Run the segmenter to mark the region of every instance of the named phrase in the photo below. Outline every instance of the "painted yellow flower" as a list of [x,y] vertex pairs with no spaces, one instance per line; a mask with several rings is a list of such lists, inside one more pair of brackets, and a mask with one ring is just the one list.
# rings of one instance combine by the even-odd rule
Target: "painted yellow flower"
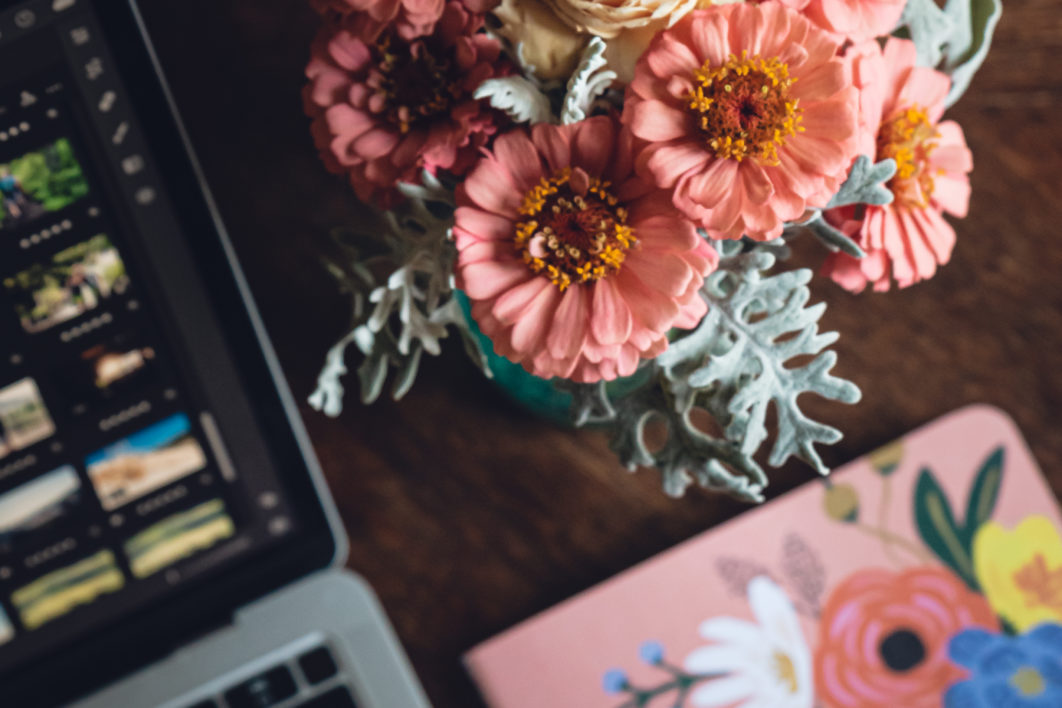
[[1022,632],[1043,622],[1062,623],[1062,538],[1051,521],[1044,516],[1030,516],[1025,519],[1011,532],[996,522],[987,522],[978,529],[973,539],[973,557],[976,576],[991,606],[1017,630]]

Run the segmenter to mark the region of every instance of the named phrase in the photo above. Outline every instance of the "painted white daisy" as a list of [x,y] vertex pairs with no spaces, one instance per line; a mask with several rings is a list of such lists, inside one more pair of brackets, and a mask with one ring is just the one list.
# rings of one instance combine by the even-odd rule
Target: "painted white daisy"
[[699,628],[701,636],[712,643],[692,652],[685,661],[686,670],[695,674],[724,674],[697,687],[691,695],[692,704],[700,708],[710,708],[733,705],[739,708],[812,708],[814,697],[812,658],[794,607],[782,589],[767,577],[758,576],[748,584],[748,600],[757,622],[729,617],[720,617],[707,620]]

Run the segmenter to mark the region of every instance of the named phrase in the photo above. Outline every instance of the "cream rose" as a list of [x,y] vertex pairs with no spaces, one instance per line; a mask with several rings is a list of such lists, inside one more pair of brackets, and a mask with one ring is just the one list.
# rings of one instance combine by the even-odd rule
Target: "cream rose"
[[[539,78],[564,78],[573,70],[588,36],[595,35],[606,39],[606,58],[622,83],[628,83],[633,76],[634,65],[657,33],[669,27],[692,10],[714,4],[709,0],[504,0],[494,12],[503,25],[499,32],[515,45],[522,45],[524,59],[535,67]],[[717,4],[742,0],[717,0]]]

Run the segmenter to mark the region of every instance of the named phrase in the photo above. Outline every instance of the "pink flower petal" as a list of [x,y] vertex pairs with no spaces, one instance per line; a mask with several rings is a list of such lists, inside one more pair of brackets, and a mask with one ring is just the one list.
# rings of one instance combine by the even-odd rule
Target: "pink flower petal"
[[660,142],[682,137],[690,132],[690,119],[688,113],[672,108],[659,101],[648,100],[637,103],[633,107],[630,125],[635,134],[644,139],[655,142]]
[[481,262],[468,265],[459,269],[458,286],[471,298],[477,300],[485,300],[494,298],[517,287],[526,281],[531,280],[533,275],[522,263],[500,261],[502,262]]
[[595,283],[592,287],[593,292],[591,309],[592,313],[591,326],[591,331],[596,341],[603,345],[622,344],[629,336],[632,325],[631,312],[622,296],[616,292],[612,278],[605,278]]
[[551,172],[555,172],[571,164],[569,132],[557,129],[553,126],[539,123],[532,127],[532,140],[536,148],[546,160]]
[[[524,282],[519,283],[499,296],[491,309],[491,313],[502,325],[512,325],[523,313],[530,306],[532,302],[545,288],[556,288],[547,278],[536,276]],[[525,266],[524,272],[530,273]]]
[[515,130],[500,136],[495,140],[494,149],[496,157],[510,172],[515,188],[522,193],[527,191],[543,177],[543,171],[539,154],[529,138],[523,131]]
[[554,322],[547,339],[547,345],[552,356],[558,359],[566,359],[575,357],[583,346],[586,336],[589,317],[588,304],[588,289],[580,286],[572,286],[565,291],[556,312]]
[[709,163],[710,155],[701,147],[690,142],[682,142],[675,144],[651,145],[641,152],[637,162],[640,172],[644,171],[651,175],[658,187],[671,188],[681,176],[693,170],[700,169]]

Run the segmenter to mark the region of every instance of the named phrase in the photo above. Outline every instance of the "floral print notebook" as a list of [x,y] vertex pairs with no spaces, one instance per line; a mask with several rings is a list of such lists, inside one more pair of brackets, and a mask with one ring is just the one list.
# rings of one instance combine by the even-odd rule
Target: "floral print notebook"
[[474,648],[464,659],[489,706],[504,708],[1062,708],[1062,522],[1059,507],[1013,422],[994,407],[974,406],[954,412],[841,469],[825,482],[813,482],[686,542]]

